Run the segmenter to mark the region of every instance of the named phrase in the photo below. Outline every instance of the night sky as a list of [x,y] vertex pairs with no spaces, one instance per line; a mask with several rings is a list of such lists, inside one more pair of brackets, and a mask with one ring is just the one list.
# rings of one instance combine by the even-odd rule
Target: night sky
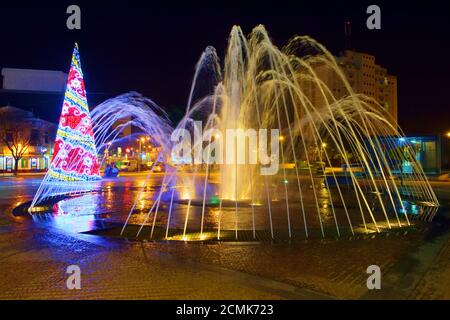
[[[47,4],[17,1],[0,4],[0,67],[51,69],[68,72],[74,40],[79,43],[83,69],[88,92],[103,93],[107,97],[134,90],[142,93],[166,108],[184,108],[187,98],[196,62],[206,46],[213,45],[222,59],[228,35],[233,25],[238,23],[247,34],[256,24],[264,24],[275,44],[282,47],[294,34],[307,34],[321,42],[335,54],[344,49],[343,23],[347,19],[352,22],[352,48],[375,55],[376,61],[398,77],[399,111],[399,123],[407,134],[441,134],[450,129],[450,17],[450,12],[443,2],[379,1],[361,1],[354,3],[347,1],[278,1],[142,1],[98,2],[72,1]],[[82,12],[82,31],[71,31],[66,28],[66,7],[71,4],[79,4]],[[369,31],[365,26],[367,5],[378,4],[382,12],[382,30]],[[57,119],[61,105],[51,105],[39,111],[40,115],[52,120]]]

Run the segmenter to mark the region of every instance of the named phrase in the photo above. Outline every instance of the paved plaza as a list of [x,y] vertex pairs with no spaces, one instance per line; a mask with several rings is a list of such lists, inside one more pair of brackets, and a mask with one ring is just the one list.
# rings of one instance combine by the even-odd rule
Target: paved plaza
[[[0,299],[346,299],[398,298],[403,299],[450,299],[450,225],[448,211],[442,210],[432,223],[421,224],[417,228],[386,233],[365,235],[361,234],[349,237],[304,240],[292,242],[222,242],[194,243],[155,241],[132,241],[78,232],[91,223],[88,219],[77,225],[77,220],[55,220],[50,223],[27,216],[14,217],[11,213],[13,208],[24,202],[31,200],[39,184],[41,176],[27,177],[0,177]],[[382,289],[369,292],[366,286],[367,277],[366,268],[371,265],[379,265],[382,271]],[[81,290],[69,290],[66,286],[66,268],[70,265],[78,265],[82,271]],[[431,182],[442,204],[448,206],[450,199],[450,182]],[[135,186],[143,176],[129,175],[107,183]],[[106,208],[102,220],[120,221],[115,212],[119,208]],[[129,202],[121,210],[127,213]],[[132,189],[131,200],[136,190]]]

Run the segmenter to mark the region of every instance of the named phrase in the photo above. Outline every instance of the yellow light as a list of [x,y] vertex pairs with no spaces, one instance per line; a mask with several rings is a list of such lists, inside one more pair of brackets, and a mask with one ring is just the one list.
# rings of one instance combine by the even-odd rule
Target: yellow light
[[279,139],[280,141],[284,141],[285,137],[284,139],[284,136],[280,136]]
[[450,132],[449,130],[446,134],[447,137],[450,138]]
[[327,145],[324,141],[324,143],[322,143],[322,147],[324,148],[328,146]]
[[190,191],[188,188],[183,188],[180,193],[180,199],[185,200],[189,200],[191,198]]
[[140,139],[142,141],[140,142],[145,142],[145,138],[144,137]]

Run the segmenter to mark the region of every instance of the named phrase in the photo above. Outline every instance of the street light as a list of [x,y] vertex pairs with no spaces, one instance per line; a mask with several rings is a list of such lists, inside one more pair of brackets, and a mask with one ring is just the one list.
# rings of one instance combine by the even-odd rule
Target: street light
[[449,138],[450,138],[450,132],[449,130],[446,134],[446,137]]
[[323,142],[321,143],[320,154],[320,161],[322,161],[323,155],[323,151],[324,153],[326,146],[327,148],[327,143]]
[[107,163],[109,163],[109,150],[112,144],[113,143],[110,142],[106,143],[105,151],[104,151],[106,158]]
[[139,138],[141,139],[137,139],[137,140],[139,143],[138,161],[138,172],[142,171],[141,170],[142,154],[142,144],[145,142],[146,138],[144,137]]

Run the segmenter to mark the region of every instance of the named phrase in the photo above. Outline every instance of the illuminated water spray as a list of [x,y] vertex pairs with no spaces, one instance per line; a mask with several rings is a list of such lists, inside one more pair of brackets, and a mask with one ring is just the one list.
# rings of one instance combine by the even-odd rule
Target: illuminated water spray
[[[251,229],[254,239],[258,230],[268,228],[273,239],[278,231],[290,237],[297,236],[309,237],[311,229],[323,237],[327,234],[340,236],[342,230],[351,232],[373,232],[410,225],[406,207],[409,199],[436,208],[438,201],[413,153],[406,155],[396,147],[396,142],[404,134],[392,125],[387,115],[376,101],[366,96],[354,93],[345,76],[332,55],[320,44],[308,37],[295,37],[281,50],[272,44],[263,26],[257,26],[247,38],[239,27],[235,26],[231,32],[222,68],[214,48],[207,48],[197,64],[185,115],[177,127],[190,130],[195,135],[194,122],[200,120],[204,123],[203,132],[213,129],[220,133],[216,136],[208,135],[203,137],[200,147],[205,147],[213,140],[223,139],[223,133],[228,129],[276,129],[280,130],[280,169],[275,176],[260,175],[261,164],[246,164],[194,165],[190,176],[175,174],[174,184],[188,189],[185,204],[184,225],[180,239],[187,239],[188,232],[199,231],[197,239],[205,239],[205,229],[214,229],[219,240],[223,230],[234,230],[234,236],[237,240],[239,231]],[[319,75],[319,71],[325,69],[333,74],[346,91],[342,98],[336,97]],[[413,164],[413,172],[406,175],[397,168],[406,156]],[[205,227],[206,215],[217,214],[218,218]],[[196,212],[198,219],[192,219],[192,206],[202,208]],[[254,150],[248,149],[236,151],[245,152],[247,159]],[[265,215],[265,225],[255,225]],[[335,170],[337,158],[340,163],[341,171]],[[211,86],[205,89],[205,84],[212,82]],[[223,217],[229,222],[223,225]]]
[[130,126],[137,127],[151,137],[153,143],[162,146],[161,155],[167,154],[170,149],[170,137],[171,127],[164,111],[152,101],[134,92],[128,93],[106,101],[90,112],[86,97],[86,93],[78,49],[75,43],[63,105],[52,158],[49,168],[31,204],[29,211],[33,212],[35,206],[45,200],[59,196],[73,195],[98,189],[101,185],[100,169],[106,157],[99,159],[97,151],[101,154],[121,135],[124,129]]
[[[151,208],[143,213],[135,211],[136,203],[145,195],[140,192],[121,231],[124,236],[132,215],[143,214],[142,223],[134,236],[139,237],[144,230],[149,230],[150,240],[162,232],[162,238],[179,240],[238,239],[242,236],[257,239],[266,231],[269,237],[303,238],[374,232],[411,225],[410,207],[413,202],[425,208],[418,213],[431,218],[438,201],[414,155],[414,150],[399,149],[396,142],[404,135],[392,123],[376,100],[354,92],[335,59],[323,46],[307,36],[295,36],[282,50],[273,45],[264,27],[258,26],[247,36],[235,25],[230,34],[226,54],[221,65],[214,49],[210,46],[203,52],[196,66],[185,115],[175,128],[171,127],[162,109],[153,102],[135,93],[131,93],[109,100],[95,108],[92,113],[97,148],[99,152],[116,139],[127,125],[138,127],[162,147],[161,158],[168,163],[157,193],[151,200]],[[195,138],[191,144],[193,160],[196,148],[203,150],[215,142],[227,143],[224,133],[229,129],[247,131],[252,128],[256,131],[277,129],[280,134],[275,141],[279,149],[278,172],[274,175],[262,175],[260,170],[268,167],[258,152],[258,163],[244,163],[216,164],[209,161],[198,164],[186,164],[186,159],[173,158],[171,133],[184,128]],[[333,75],[345,92],[336,97],[320,76],[323,70]],[[232,143],[235,158],[242,151],[247,159],[254,154],[247,137],[243,149]],[[405,159],[412,164],[412,172],[407,174],[398,168]],[[195,125],[199,120],[203,124],[199,131]],[[142,188],[149,184],[150,171]],[[267,141],[259,142],[271,146],[271,137]],[[216,152],[206,157],[218,157]]]

